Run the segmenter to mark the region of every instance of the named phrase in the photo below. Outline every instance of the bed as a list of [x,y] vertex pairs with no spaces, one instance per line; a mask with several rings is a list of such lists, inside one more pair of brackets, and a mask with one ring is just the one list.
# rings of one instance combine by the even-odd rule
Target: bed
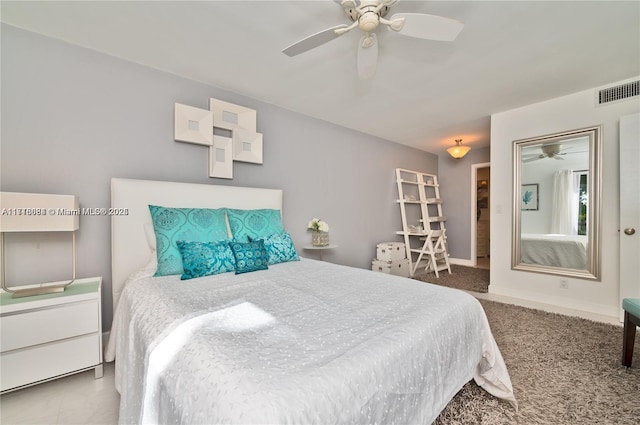
[[153,277],[157,262],[145,232],[149,219],[149,204],[179,207],[217,208],[270,208],[282,211],[283,193],[279,190],[120,179],[112,179],[112,208],[128,208],[128,216],[112,216],[112,283],[115,315],[105,358],[116,361],[116,387],[121,395],[119,423],[431,423],[466,382],[473,379],[491,394],[516,405],[508,372],[483,310],[475,298],[463,292],[405,278],[302,258],[270,266],[266,269],[244,274],[225,273],[183,281],[176,275]]
[[522,263],[543,265],[547,266],[583,270],[587,270],[587,236],[573,235],[547,234],[523,234],[521,238],[521,249]]

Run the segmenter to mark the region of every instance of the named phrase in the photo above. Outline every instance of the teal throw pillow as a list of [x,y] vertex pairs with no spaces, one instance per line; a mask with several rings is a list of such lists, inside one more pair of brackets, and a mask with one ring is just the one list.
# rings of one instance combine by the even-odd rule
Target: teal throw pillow
[[176,243],[178,241],[217,242],[229,239],[227,229],[225,217],[225,209],[185,208],[171,208],[153,205],[149,205],[152,220],[156,239],[158,266],[154,276],[161,276],[183,274],[182,258]]
[[238,274],[260,270],[264,270],[268,269],[268,256],[264,244],[262,240],[259,240],[245,243],[235,242],[229,242],[232,251],[235,259],[235,274]]
[[300,260],[292,240],[290,234],[285,232],[280,234],[275,234],[259,239],[263,240],[268,256],[268,264],[272,265],[280,263]]
[[251,239],[255,240],[261,237],[265,237],[274,234],[284,233],[284,228],[281,216],[280,211],[275,209],[256,209],[250,210],[228,209],[227,212],[230,226],[234,241],[246,243]]
[[177,246],[181,254],[183,267],[184,270],[181,276],[181,280],[186,280],[211,275],[235,271],[235,259],[227,241],[217,242],[213,243],[209,242],[177,241]]

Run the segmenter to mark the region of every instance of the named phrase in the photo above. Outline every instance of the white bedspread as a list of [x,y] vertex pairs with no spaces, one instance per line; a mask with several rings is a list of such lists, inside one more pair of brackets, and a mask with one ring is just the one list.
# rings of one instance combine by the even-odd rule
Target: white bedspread
[[490,393],[516,404],[505,363],[493,338],[482,307],[475,298],[463,292],[395,276],[305,259],[273,266],[268,270],[238,275],[231,273],[180,282],[176,276],[150,278],[152,271],[142,271],[126,285],[117,308],[106,358],[116,357],[116,386],[121,394],[120,423],[277,423],[316,424],[431,423],[464,384],[473,378]]
[[523,234],[521,238],[521,262],[529,264],[536,264],[550,266],[583,270],[587,269],[587,236],[550,234]]

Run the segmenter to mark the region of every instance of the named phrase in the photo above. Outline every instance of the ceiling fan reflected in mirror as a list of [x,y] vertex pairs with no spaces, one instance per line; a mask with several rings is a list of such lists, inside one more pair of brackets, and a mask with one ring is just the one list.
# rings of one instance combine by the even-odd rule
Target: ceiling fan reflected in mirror
[[573,151],[567,152],[572,147],[562,148],[561,144],[551,144],[547,145],[541,145],[542,154],[534,154],[524,155],[522,163],[526,163],[536,161],[547,158],[551,159],[560,160],[564,160],[563,156],[572,153],[586,153],[584,152]]
[[461,22],[453,19],[433,15],[416,13],[395,13],[387,20],[386,17],[392,8],[399,0],[333,0],[342,6],[348,18],[352,22],[350,25],[342,24],[329,28],[307,37],[291,45],[282,51],[287,55],[292,57],[322,45],[343,35],[357,27],[363,34],[358,43],[357,66],[358,74],[361,79],[371,78],[375,73],[377,67],[378,51],[378,45],[376,33],[380,28],[385,27],[399,34],[416,38],[440,41],[454,41],[465,25]]

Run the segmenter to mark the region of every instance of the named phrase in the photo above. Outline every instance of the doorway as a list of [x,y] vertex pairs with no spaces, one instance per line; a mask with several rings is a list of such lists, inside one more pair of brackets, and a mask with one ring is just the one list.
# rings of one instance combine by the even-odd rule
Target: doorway
[[472,196],[472,207],[471,226],[472,232],[471,245],[472,262],[475,267],[486,269],[490,269],[490,167],[490,163],[472,164],[472,188],[471,192]]

